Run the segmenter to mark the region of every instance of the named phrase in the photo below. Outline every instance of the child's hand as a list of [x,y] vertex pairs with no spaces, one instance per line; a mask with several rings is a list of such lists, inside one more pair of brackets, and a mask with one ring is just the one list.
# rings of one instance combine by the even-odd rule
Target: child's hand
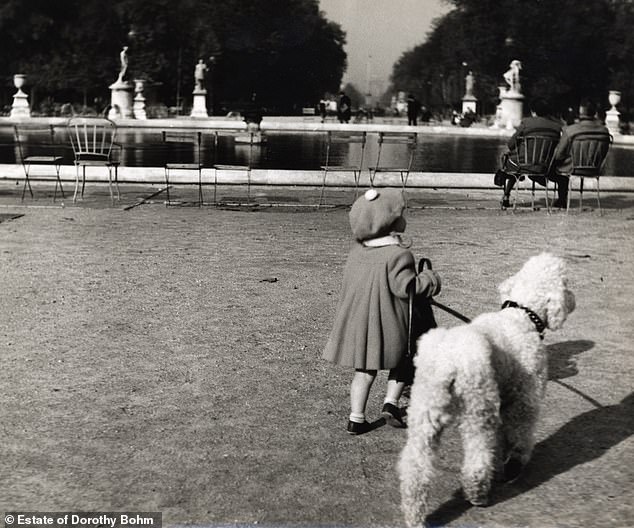
[[422,276],[426,278],[429,284],[429,286],[426,291],[427,297],[431,298],[432,297],[440,293],[441,289],[441,280],[439,275],[434,271],[430,269],[425,269],[419,273],[419,276]]

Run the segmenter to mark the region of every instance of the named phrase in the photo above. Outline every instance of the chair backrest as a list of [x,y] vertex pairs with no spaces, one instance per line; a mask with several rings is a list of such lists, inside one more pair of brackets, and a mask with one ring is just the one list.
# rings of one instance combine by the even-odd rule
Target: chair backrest
[[602,170],[611,144],[613,139],[611,135],[603,133],[583,132],[572,137],[570,149],[572,164],[571,174],[582,176],[599,176]]
[[519,169],[522,172],[534,174],[546,174],[549,170],[553,161],[555,149],[559,141],[560,135],[552,129],[539,129],[516,138],[515,147],[512,153],[511,159]]
[[407,147],[409,155],[408,156],[408,162],[405,168],[409,171],[411,168],[414,158],[417,145],[417,140],[418,136],[417,133],[389,132],[379,132],[377,141],[379,146],[377,157],[376,166],[379,168],[382,149],[383,144],[402,145]]
[[17,149],[16,156],[16,161],[21,162],[28,156],[41,155],[54,156],[60,154],[60,146],[56,139],[54,125],[14,125],[14,138]]
[[358,159],[358,167],[361,168],[364,160],[365,150],[367,139],[367,133],[363,131],[327,131],[327,137],[326,156],[325,165],[329,167],[331,159],[331,147],[335,144],[356,144],[360,145],[360,153]]
[[190,145],[190,148],[194,148],[195,163],[201,163],[202,137],[202,132],[197,131],[162,130],[162,136],[163,142],[169,144],[175,144],[179,146],[186,145]]
[[117,128],[115,123],[107,119],[72,118],[67,125],[68,133],[75,157],[81,156],[83,157],[92,155],[105,156],[110,156],[114,143]]

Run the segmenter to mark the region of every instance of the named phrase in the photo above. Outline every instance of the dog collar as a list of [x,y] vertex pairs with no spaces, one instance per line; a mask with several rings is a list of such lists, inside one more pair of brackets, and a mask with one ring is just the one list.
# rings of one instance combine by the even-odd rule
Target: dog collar
[[502,309],[509,308],[518,308],[526,312],[539,334],[540,339],[544,340],[544,333],[546,326],[539,316],[534,312],[528,308],[524,306],[520,305],[513,301],[507,300],[502,304]]

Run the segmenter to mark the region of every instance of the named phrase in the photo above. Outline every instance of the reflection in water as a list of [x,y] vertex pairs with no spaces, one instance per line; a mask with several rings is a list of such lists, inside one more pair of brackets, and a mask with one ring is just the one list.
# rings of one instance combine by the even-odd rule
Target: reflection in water
[[[418,136],[418,145],[412,168],[413,171],[429,172],[494,173],[498,166],[501,154],[505,151],[507,139],[464,136],[422,135]],[[256,168],[298,170],[318,170],[325,160],[326,134],[319,132],[270,132],[265,133],[266,143],[252,147],[252,165]],[[162,167],[168,159],[172,161],[191,162],[195,157],[195,149],[193,145],[184,144],[176,147],[163,145],[161,130],[145,130],[119,129],[116,141],[122,145],[122,165],[132,166]],[[214,155],[214,134],[203,132],[203,144],[202,161],[205,166],[210,166],[214,163],[229,164],[246,164],[249,157],[249,144],[236,143],[229,133],[220,137],[216,155]],[[634,176],[634,149],[613,145],[606,161],[605,174],[620,176]],[[360,153],[360,144],[333,144],[331,151],[332,163],[344,165],[356,162]],[[15,163],[18,157],[11,127],[1,127],[0,132],[0,163]],[[385,166],[400,166],[408,156],[407,145],[384,145],[380,163]],[[364,168],[375,164],[378,152],[377,134],[369,133],[364,156]],[[55,130],[66,164],[72,164],[72,153],[66,131],[62,126]],[[45,139],[34,135],[28,137],[33,146]]]

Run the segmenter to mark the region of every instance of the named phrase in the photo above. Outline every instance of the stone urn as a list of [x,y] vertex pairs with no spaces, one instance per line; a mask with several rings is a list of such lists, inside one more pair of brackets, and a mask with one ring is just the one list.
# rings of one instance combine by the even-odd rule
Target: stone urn
[[26,74],[15,74],[13,77],[14,85],[17,89],[17,91],[13,97],[14,100],[12,106],[10,116],[19,118],[24,117],[30,117],[30,107],[28,101],[28,96],[22,90],[26,80]]
[[621,91],[612,90],[610,92],[609,90],[608,100],[612,107],[609,111],[617,111],[616,106],[620,103],[621,99]]
[[621,101],[621,92],[614,90],[610,90],[608,96],[608,100],[611,106],[610,110],[607,111],[605,121],[607,127],[613,135],[620,134],[620,113],[616,107]]
[[14,86],[19,90],[17,91],[21,91],[21,89],[24,85],[26,80],[26,75],[24,74],[15,74],[14,77]]

